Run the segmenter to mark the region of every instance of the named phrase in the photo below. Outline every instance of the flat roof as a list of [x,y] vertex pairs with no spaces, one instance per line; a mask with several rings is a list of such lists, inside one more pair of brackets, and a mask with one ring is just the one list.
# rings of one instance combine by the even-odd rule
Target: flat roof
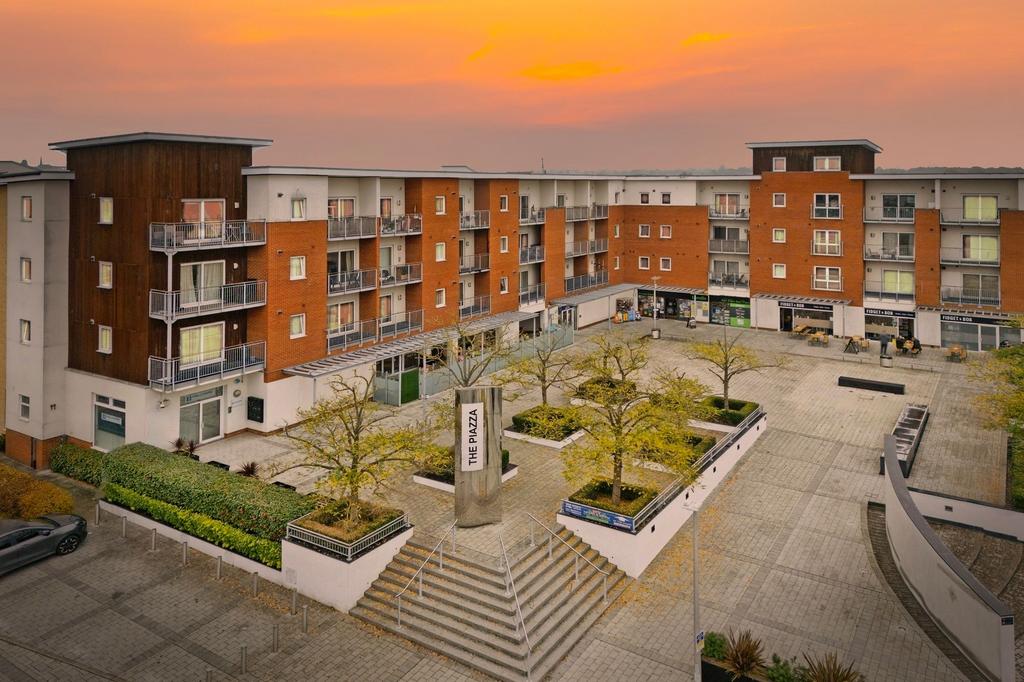
[[894,172],[890,171],[870,174],[850,174],[850,180],[932,180],[937,179],[960,180],[1024,179],[1024,170],[1008,170],[1006,171],[988,171],[970,172],[958,171],[910,172]]
[[56,180],[72,181],[75,177],[73,171],[61,170],[38,169],[4,174],[0,174],[0,185],[22,182]]
[[765,148],[806,147],[862,146],[876,152],[881,152],[882,148],[873,142],[865,138],[859,138],[857,139],[819,140],[787,141],[749,142],[745,145],[750,149]]
[[560,305],[577,306],[588,302],[638,289],[643,285],[624,283],[623,284],[609,285],[558,298],[551,301],[555,305]]
[[126,143],[159,141],[167,142],[221,144],[254,147],[266,147],[273,143],[271,139],[204,135],[152,132],[138,132],[132,133],[79,139],[55,142],[49,144],[50,149],[65,151],[70,149]]
[[620,173],[616,174],[576,171],[543,172],[537,171],[491,171],[457,170],[450,167],[443,167],[437,170],[408,169],[357,168],[291,166],[254,166],[241,169],[244,176],[268,176],[275,175],[300,176],[411,178],[507,179],[564,180],[688,180],[715,181],[738,180],[743,181],[760,180],[762,176],[755,174],[724,174],[708,175],[679,173],[675,174],[657,172],[645,173]]

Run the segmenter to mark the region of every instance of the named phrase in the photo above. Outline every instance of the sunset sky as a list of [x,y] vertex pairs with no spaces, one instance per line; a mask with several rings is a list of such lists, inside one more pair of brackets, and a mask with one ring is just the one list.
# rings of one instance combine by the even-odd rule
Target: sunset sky
[[480,169],[535,169],[543,156],[548,169],[686,168],[749,165],[748,140],[869,137],[884,148],[879,165],[1024,165],[1024,1],[741,0],[733,2],[565,0],[499,2],[488,0],[207,0],[0,0],[0,39],[6,59],[0,103],[0,158],[63,163],[63,155],[45,150],[49,141],[144,130],[269,137],[275,145],[256,154],[255,163],[430,168],[446,163],[464,163]]

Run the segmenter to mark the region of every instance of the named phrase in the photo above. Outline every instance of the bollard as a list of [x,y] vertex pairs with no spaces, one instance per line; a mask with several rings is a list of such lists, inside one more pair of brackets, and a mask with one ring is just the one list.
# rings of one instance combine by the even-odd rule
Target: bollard
[[579,571],[579,555],[576,555],[574,563],[574,580],[577,584],[579,579],[578,577]]
[[222,562],[223,558],[221,554],[217,557],[216,570],[216,579],[221,581],[222,575]]
[[206,671],[206,682],[212,682],[213,680],[213,669],[211,668],[207,668]]
[[100,526],[101,512],[100,504],[97,500],[95,511],[95,524]]
[[182,541],[182,566],[188,566],[188,548],[187,541]]
[[272,652],[276,654],[279,650],[279,628],[278,624],[274,624],[272,632]]
[[245,675],[247,672],[247,645],[241,645],[241,674]]
[[302,630],[303,634],[308,634],[308,605],[303,605],[302,609],[303,613],[302,620]]
[[151,531],[151,544],[150,551],[156,551],[156,543],[157,531],[154,527]]
[[297,612],[297,588],[293,587],[292,591],[291,608],[291,615],[295,615]]
[[122,518],[122,522],[121,535],[122,538],[126,538],[126,532],[127,516],[123,514]]
[[258,578],[259,580],[258,572],[254,571],[252,575],[252,584],[253,596],[256,597],[258,596]]

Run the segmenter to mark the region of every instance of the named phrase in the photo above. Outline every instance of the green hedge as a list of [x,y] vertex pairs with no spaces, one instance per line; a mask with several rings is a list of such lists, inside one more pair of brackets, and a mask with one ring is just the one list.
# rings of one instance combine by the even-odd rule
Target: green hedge
[[717,410],[717,414],[708,420],[717,423],[735,426],[741,422],[757,408],[758,404],[754,402],[730,399],[728,408],[726,408],[723,398],[718,396],[710,396],[701,401],[705,404]]
[[281,569],[281,542],[257,537],[230,525],[204,515],[186,510],[159,500],[140,494],[114,483],[110,483],[105,487],[104,496],[107,501],[139,513],[178,530],[276,569]]
[[50,466],[51,470],[77,480],[85,482],[98,487],[102,482],[104,454],[96,450],[83,448],[69,443],[57,445],[50,453]]
[[688,437],[687,440],[688,444],[692,446],[697,455],[703,455],[716,444],[717,440],[712,436],[702,436],[695,434]]
[[512,430],[534,437],[560,441],[568,437],[580,429],[582,425],[579,419],[571,409],[541,404],[512,416]]
[[1024,443],[1016,438],[1011,438],[1009,447],[1010,451],[1009,459],[1008,463],[1010,472],[1010,504],[1017,509],[1024,510]]
[[588,483],[571,495],[568,500],[575,502],[602,509],[627,516],[634,516],[638,513],[657,495],[657,491],[640,486],[623,483],[621,487],[621,501],[617,506],[611,503],[612,481],[607,479],[597,479]]
[[[423,476],[437,481],[454,485],[454,454],[455,448],[453,446],[449,448],[449,456],[442,465],[429,469],[418,471],[417,475]],[[502,471],[503,473],[510,467],[510,454],[508,449],[502,449]]]

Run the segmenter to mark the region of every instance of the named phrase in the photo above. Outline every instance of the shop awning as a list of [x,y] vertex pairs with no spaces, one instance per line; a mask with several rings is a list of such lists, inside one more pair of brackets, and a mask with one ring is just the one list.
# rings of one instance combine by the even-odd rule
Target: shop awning
[[[684,287],[674,286],[659,286],[657,288],[658,294],[665,293],[691,295],[705,295],[708,290],[701,288]],[[654,286],[642,286],[639,290],[653,293]]]
[[948,314],[969,315],[993,319],[1012,320],[1024,316],[1023,312],[1002,312],[981,308],[961,307],[933,306],[919,305],[915,310],[929,312],[936,312],[942,314]]
[[847,299],[839,299],[812,297],[796,296],[780,294],[754,294],[751,298],[798,303],[826,305],[848,305],[852,302]]
[[612,285],[590,290],[577,294],[556,299],[551,303],[561,306],[577,306],[592,301],[628,292],[631,292],[641,288],[641,285],[623,283],[625,284]]

